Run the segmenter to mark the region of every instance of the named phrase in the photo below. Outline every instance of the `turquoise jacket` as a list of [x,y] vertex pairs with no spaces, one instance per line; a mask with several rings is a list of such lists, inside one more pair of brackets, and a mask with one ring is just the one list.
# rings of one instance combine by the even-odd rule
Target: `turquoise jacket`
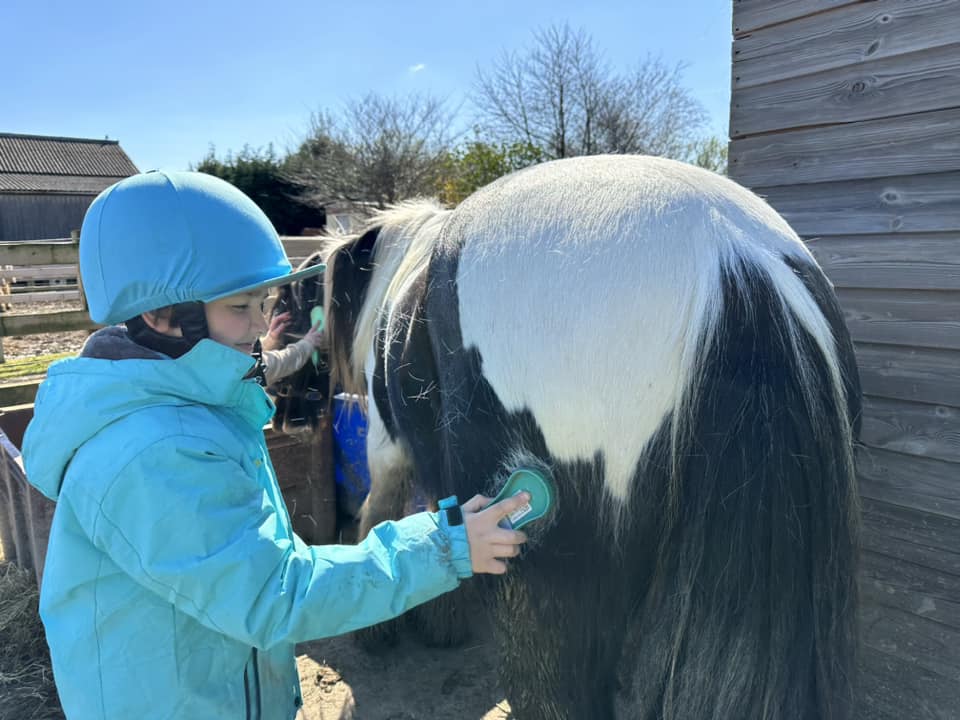
[[40,607],[61,700],[69,720],[151,718],[235,718],[290,719],[302,703],[293,647],[296,642],[340,634],[390,618],[451,589],[471,573],[464,526],[450,527],[434,512],[381,524],[358,546],[307,546],[293,533],[261,432],[274,407],[259,385],[244,378],[254,361],[236,350],[205,339],[176,361],[131,343],[122,327],[103,329],[89,340],[81,357],[55,363],[41,387],[23,448],[28,480],[57,503],[42,586]]

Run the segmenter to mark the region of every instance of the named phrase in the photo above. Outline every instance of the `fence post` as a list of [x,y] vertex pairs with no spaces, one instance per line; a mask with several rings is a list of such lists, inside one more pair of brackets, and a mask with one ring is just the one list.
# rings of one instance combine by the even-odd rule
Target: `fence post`
[[79,268],[79,252],[80,230],[71,230],[70,235],[72,243],[76,246],[78,259],[77,270],[77,286],[79,293],[79,301],[80,299],[81,310],[87,311],[88,309]]
[[[6,299],[12,293],[11,288],[14,278],[10,278],[4,277],[0,284],[0,313],[3,313],[11,309],[11,305],[7,304]],[[0,364],[5,362],[3,346],[3,338],[0,334]],[[12,269],[12,265],[2,266],[6,269]]]

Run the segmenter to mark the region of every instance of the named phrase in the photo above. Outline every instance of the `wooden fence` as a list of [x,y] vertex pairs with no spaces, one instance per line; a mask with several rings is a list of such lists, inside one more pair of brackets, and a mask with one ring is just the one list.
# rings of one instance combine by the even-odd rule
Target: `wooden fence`
[[81,297],[77,280],[77,267],[68,265],[40,265],[32,267],[16,267],[9,265],[5,267],[0,266],[0,305],[7,309],[13,305],[59,301],[80,301]]
[[[79,279],[79,243],[76,234],[72,238],[23,242],[0,242],[0,269],[0,281],[8,282],[12,278]],[[81,309],[16,315],[0,312],[0,362],[3,362],[2,338],[46,333],[93,330],[99,326],[89,318],[79,282],[75,289],[57,289],[0,295],[0,303],[16,304],[24,297],[36,298],[32,302],[72,299],[80,300]],[[0,408],[32,403],[40,380],[30,380],[0,385]],[[318,249],[323,241],[321,237],[285,237],[280,238],[285,250],[294,265]]]
[[960,716],[960,264],[960,0],[737,0],[734,5],[730,164],[730,176],[764,196],[810,244],[810,248],[834,284],[855,344],[865,398],[858,469],[864,512],[862,595],[863,667],[859,713],[862,720],[943,720]]

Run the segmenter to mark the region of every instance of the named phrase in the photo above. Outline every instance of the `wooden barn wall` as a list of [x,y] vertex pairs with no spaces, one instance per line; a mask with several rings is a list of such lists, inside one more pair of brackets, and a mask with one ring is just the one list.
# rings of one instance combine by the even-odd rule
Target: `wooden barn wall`
[[803,237],[835,285],[854,341],[865,395],[863,425],[858,463],[864,512],[862,634],[864,641],[860,717],[864,720],[960,719],[960,0],[734,0],[730,175],[766,198]]
[[96,195],[58,194],[0,193],[0,242],[69,237],[71,231],[80,229],[85,212],[94,199]]

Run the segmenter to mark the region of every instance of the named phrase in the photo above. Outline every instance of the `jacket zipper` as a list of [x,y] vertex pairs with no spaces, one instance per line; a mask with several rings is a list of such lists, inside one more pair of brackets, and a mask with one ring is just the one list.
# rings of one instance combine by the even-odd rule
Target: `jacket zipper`
[[261,716],[261,693],[259,673],[258,655],[258,651],[255,647],[252,651],[253,657],[253,676],[255,703],[254,707],[255,709],[254,720],[260,720]]
[[[261,716],[261,696],[259,676],[258,657],[258,652],[256,648],[252,648],[251,660],[244,669],[245,711],[245,720],[260,720]],[[250,670],[251,666],[253,671],[251,676]]]
[[244,685],[245,715],[245,720],[251,720],[251,699],[249,675],[249,663],[244,669],[243,677]]

